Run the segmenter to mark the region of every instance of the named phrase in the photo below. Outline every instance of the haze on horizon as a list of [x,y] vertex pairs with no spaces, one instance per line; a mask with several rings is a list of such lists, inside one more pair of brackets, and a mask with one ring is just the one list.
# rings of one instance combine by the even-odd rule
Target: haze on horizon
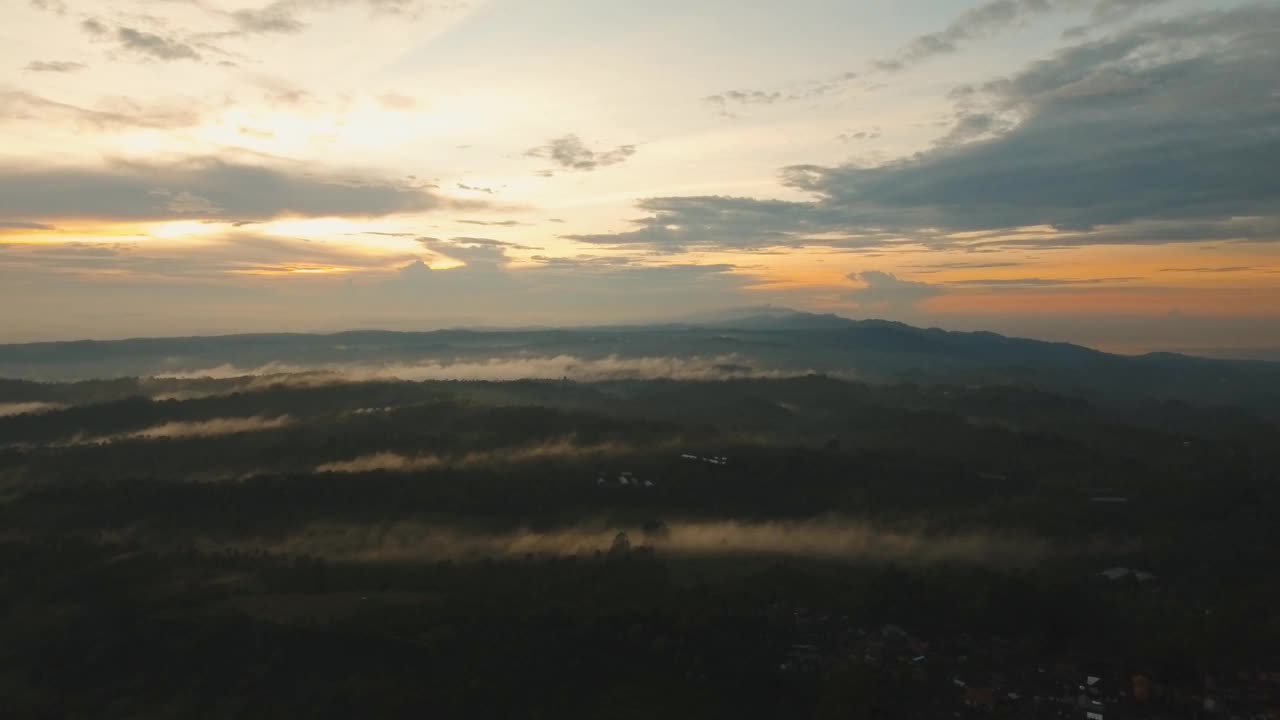
[[1076,342],[1115,351],[1182,350],[1225,355],[1280,355],[1280,8],[1275,1],[1099,0],[907,0],[891,3],[798,0],[789,3],[460,0],[15,0],[0,9],[0,342],[249,332],[652,321],[733,307],[769,305]]

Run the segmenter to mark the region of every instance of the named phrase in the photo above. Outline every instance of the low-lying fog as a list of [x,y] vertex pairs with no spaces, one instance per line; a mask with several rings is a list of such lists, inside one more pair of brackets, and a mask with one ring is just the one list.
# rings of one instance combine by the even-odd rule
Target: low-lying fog
[[160,373],[153,377],[165,379],[231,379],[245,377],[279,376],[279,382],[289,382],[292,376],[299,384],[371,380],[476,380],[495,381],[566,378],[577,381],[665,379],[700,380],[731,378],[772,378],[805,375],[805,371],[766,369],[746,365],[741,357],[731,355],[687,357],[627,357],[581,358],[572,355],[500,357],[479,360],[424,360],[416,363],[303,365],[275,362],[255,367],[228,365]]
[[995,567],[1031,567],[1058,551],[1048,542],[1033,537],[971,532],[948,534],[886,529],[848,518],[786,522],[680,521],[654,528],[581,525],[553,531],[524,530],[494,533],[408,522],[368,525],[318,524],[279,540],[240,543],[248,547],[286,553],[308,554],[336,560],[367,561],[422,561],[527,555],[586,556],[610,550],[620,532],[626,533],[631,546],[649,546],[666,555],[771,556],[926,565],[955,563]]

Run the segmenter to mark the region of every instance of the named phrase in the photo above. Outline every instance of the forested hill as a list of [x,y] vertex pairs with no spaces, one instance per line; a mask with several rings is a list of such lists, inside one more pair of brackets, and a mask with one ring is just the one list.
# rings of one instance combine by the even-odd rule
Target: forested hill
[[1272,414],[1280,405],[1280,363],[1207,359],[1166,353],[1138,356],[1114,355],[1076,345],[1008,337],[988,332],[959,332],[920,328],[894,322],[775,310],[730,314],[670,324],[557,329],[481,330],[454,329],[425,332],[354,331],[331,334],[265,334],[0,345],[0,377],[58,380],[136,376],[257,374],[319,370],[346,372],[374,368],[383,376],[448,379],[451,367],[465,378],[566,377],[577,379],[668,376],[696,369],[697,375],[788,374],[823,373],[874,381],[961,382],[972,384],[1019,384],[1118,399],[1165,399],[1211,405],[1237,405]]

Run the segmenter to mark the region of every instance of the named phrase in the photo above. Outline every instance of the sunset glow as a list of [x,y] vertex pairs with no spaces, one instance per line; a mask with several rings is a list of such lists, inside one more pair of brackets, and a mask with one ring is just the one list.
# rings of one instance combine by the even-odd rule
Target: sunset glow
[[[249,331],[377,322],[406,330],[440,327],[480,315],[497,324],[508,314],[562,324],[663,319],[641,294],[628,303],[594,303],[592,294],[662,275],[664,300],[687,297],[687,312],[762,304],[952,327],[1025,330],[1027,316],[1055,316],[1066,330],[1044,333],[1087,342],[1093,318],[1266,319],[1275,335],[1235,337],[1239,345],[1280,346],[1280,201],[1273,184],[1251,181],[1280,158],[1280,103],[1271,46],[1260,29],[1280,20],[1280,11],[1269,3],[1166,1],[1114,10],[1109,3],[1011,3],[1008,16],[983,15],[966,3],[926,0],[900,12],[887,5],[811,0],[758,13],[720,2],[680,6],[562,0],[546,4],[498,0],[293,3],[287,21],[267,22],[235,2],[175,3],[20,0],[0,9],[0,267],[3,340],[18,341],[73,334],[104,337],[160,333],[163,313],[218,302]],[[460,303],[411,302],[444,269],[478,294]],[[363,289],[360,297],[294,292],[297,276],[340,276]],[[22,308],[37,284],[61,318],[53,327]],[[1158,350],[1177,339],[1149,336],[1134,321],[1132,347]],[[189,282],[207,288],[201,299],[154,300]],[[246,292],[279,311],[236,309]]]

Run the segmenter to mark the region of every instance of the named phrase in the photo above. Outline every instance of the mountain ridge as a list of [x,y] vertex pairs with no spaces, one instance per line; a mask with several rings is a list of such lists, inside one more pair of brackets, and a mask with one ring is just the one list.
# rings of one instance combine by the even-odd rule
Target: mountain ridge
[[988,331],[970,332],[918,327],[895,321],[851,318],[768,307],[655,324],[579,327],[500,329],[453,328],[425,331],[353,330],[328,333],[262,333],[233,335],[65,341],[0,345],[0,377],[46,381],[213,374],[267,374],[321,370],[344,372],[357,368],[385,373],[388,367],[513,364],[552,359],[568,364],[601,361],[652,362],[673,367],[693,361],[774,374],[828,374],[874,382],[906,382],[935,384],[1020,385],[1080,393],[1097,398],[1153,399],[1252,408],[1280,417],[1280,362],[1207,358],[1174,353],[1114,354],[1076,344],[1011,337]]

